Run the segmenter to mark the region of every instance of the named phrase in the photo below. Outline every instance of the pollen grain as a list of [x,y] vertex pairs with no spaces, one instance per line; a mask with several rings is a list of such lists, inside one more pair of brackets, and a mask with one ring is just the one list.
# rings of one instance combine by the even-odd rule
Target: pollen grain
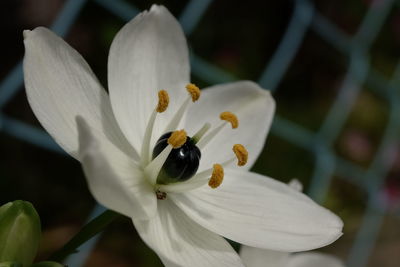
[[194,84],[190,83],[186,85],[186,88],[190,95],[191,95],[193,103],[194,102],[196,102],[200,97],[201,92],[199,88]]
[[218,187],[222,184],[224,176],[224,170],[221,164],[214,164],[213,167],[213,171],[210,179],[208,185],[212,188],[214,189]]
[[156,110],[156,111],[160,113],[164,112],[167,108],[169,104],[169,96],[167,91],[165,90],[160,90],[158,93],[158,104]]
[[168,139],[168,144],[169,144],[174,148],[178,148],[182,146],[182,145],[186,143],[187,137],[187,136],[186,132],[182,129],[183,130],[178,130],[172,133],[170,137]]
[[248,157],[248,152],[244,146],[240,144],[235,144],[233,147],[233,151],[235,154],[238,160],[237,165],[239,166],[243,166],[247,163]]
[[231,123],[232,129],[234,129],[238,127],[239,123],[237,116],[231,112],[227,111],[220,113],[220,119]]

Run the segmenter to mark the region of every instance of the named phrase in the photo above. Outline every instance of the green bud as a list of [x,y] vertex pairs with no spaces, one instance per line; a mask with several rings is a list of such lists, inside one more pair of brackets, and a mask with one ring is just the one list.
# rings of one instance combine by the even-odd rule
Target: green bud
[[[31,267],[63,267],[66,266],[59,263],[51,261],[42,261],[44,262],[40,262],[32,265]],[[1,267],[1,264],[0,266]]]
[[[32,204],[28,202],[20,200],[15,200],[17,201],[7,203],[0,207],[0,263],[5,264],[8,262],[22,263],[20,266],[27,267],[31,265],[36,255],[40,240],[41,234],[40,219]],[[15,266],[13,265],[3,265],[6,266]]]

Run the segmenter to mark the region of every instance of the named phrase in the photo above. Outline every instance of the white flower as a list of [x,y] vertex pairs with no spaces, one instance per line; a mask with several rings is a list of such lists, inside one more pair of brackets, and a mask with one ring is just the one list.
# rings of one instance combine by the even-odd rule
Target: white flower
[[240,255],[246,267],[343,267],[345,266],[341,260],[333,256],[324,253],[314,252],[307,252],[292,254],[286,252],[282,252],[267,250],[245,246],[241,246]]
[[[24,60],[25,82],[29,103],[42,125],[65,151],[82,163],[90,190],[98,202],[111,209],[130,217],[143,240],[159,255],[166,266],[242,266],[240,258],[222,236],[251,246],[286,251],[307,250],[326,245],[334,241],[341,235],[342,221],[332,213],[316,204],[306,196],[277,181],[248,171],[261,151],[273,116],[275,105],[269,93],[252,82],[244,81],[215,86],[202,91],[200,99],[194,104],[199,92],[195,86],[189,83],[190,79],[187,45],[180,24],[163,6],[153,6],[150,11],[142,13],[124,26],[114,39],[110,50],[108,66],[108,81],[109,95],[102,87],[88,65],[78,53],[61,39],[43,27],[24,32],[26,53]],[[172,150],[172,146],[179,147],[187,139],[184,131],[177,131],[173,138],[164,138],[160,147],[154,149],[157,140],[164,134],[182,128],[193,137],[201,151],[200,165],[195,176],[183,182],[179,175],[186,171],[179,167],[178,155],[171,156],[168,164],[163,165],[169,153],[183,149]],[[190,156],[198,157],[194,143],[185,142]],[[189,172],[196,172],[196,160],[191,158],[186,166]],[[232,146],[242,144],[233,148],[244,167],[236,167]],[[161,153],[153,160],[151,155],[153,150]],[[240,124],[237,129],[232,129],[229,123]],[[222,122],[218,116],[225,111],[234,112],[222,114]],[[172,176],[171,171],[181,172]]]
[[[262,249],[242,245],[240,249],[240,256],[242,260],[246,267],[345,267],[341,260],[333,256],[324,253],[314,252],[307,252],[292,254],[291,253]],[[289,186],[294,189],[298,191],[302,191],[303,186],[297,179],[293,179],[293,180],[289,182]]]

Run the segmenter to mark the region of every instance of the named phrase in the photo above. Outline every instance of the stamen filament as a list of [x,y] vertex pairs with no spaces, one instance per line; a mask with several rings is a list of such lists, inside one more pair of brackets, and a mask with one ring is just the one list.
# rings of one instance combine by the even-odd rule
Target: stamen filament
[[225,161],[221,164],[223,167],[226,167],[231,164],[235,162],[237,159],[238,158],[234,157],[230,159]]
[[160,171],[165,162],[173,148],[171,145],[169,145],[165,147],[163,151],[146,166],[144,170],[145,175],[149,180],[150,184],[154,185],[155,184]]
[[210,129],[211,125],[210,123],[205,123],[202,128],[198,131],[197,132],[194,136],[193,134],[192,140],[193,139],[195,143],[198,143],[200,140],[209,129]]
[[[213,169],[214,168],[210,168],[196,174],[190,181],[196,181],[201,180],[208,181],[212,173]],[[225,168],[231,164],[236,161],[236,157],[227,160],[220,164],[223,168]]]
[[203,180],[208,181],[209,178],[212,173],[213,168],[210,168],[208,169],[198,173],[191,179],[192,181]]
[[[189,180],[184,182],[165,185],[159,185],[158,189],[161,191],[166,192],[184,192],[198,188],[207,184],[208,184],[212,175],[214,168],[210,168],[208,169],[198,173],[192,178]],[[223,168],[225,168],[230,164],[236,161],[236,157],[233,158],[228,160],[220,164]]]
[[230,123],[232,127],[232,129],[236,129],[238,126],[239,122],[236,115],[230,112],[226,111],[227,112],[222,112],[220,115],[220,119],[224,122],[214,129],[206,136],[202,139],[195,145],[197,145],[199,149],[203,149],[218,133],[222,130],[224,126]]
[[175,131],[178,127],[180,122],[181,121],[190,102],[190,101],[195,102],[200,98],[201,91],[200,90],[196,85],[190,83],[186,85],[186,88],[189,94],[188,98],[184,101],[173,117],[168,125],[165,130],[165,132]]
[[199,149],[202,150],[224,127],[226,124],[227,126],[227,122],[224,122],[212,130],[205,136],[196,144]]
[[146,166],[149,162],[151,160],[150,157],[150,145],[154,123],[156,118],[157,112],[158,111],[154,110],[151,115],[145,131],[144,138],[142,144],[141,153],[141,157],[140,162],[141,160],[141,166]]
[[168,132],[173,131],[177,129],[182,118],[185,113],[185,111],[191,100],[191,99],[190,95],[182,104],[173,117],[166,128],[165,132]]
[[169,96],[166,90],[160,90],[158,93],[158,103],[155,109],[152,113],[147,124],[142,144],[141,153],[141,157],[140,161],[142,166],[146,166],[150,161],[151,160],[150,153],[150,145],[152,134],[157,113],[161,113],[165,111],[167,109],[169,102]]
[[179,183],[175,183],[166,185],[160,185],[158,188],[158,190],[165,192],[185,192],[196,189],[207,184],[208,183],[208,179],[202,179],[200,180],[196,180],[194,181],[190,180],[183,182]]

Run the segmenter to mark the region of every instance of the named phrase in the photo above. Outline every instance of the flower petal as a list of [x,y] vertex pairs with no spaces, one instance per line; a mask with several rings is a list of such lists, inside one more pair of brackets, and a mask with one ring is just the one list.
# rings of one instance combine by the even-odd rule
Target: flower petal
[[305,253],[301,253],[290,255],[286,266],[284,267],[343,267],[345,266],[343,262],[339,259],[333,256],[327,254],[314,252],[309,252]]
[[31,31],[24,31],[25,54],[23,67],[24,71],[25,85],[29,103],[38,119],[43,126],[61,147],[73,157],[77,157],[78,143],[78,134],[75,119],[77,115],[82,116],[93,129],[95,129],[94,133],[100,142],[104,140],[109,140],[125,152],[133,156],[135,153],[123,135],[113,115],[108,95],[102,87],[88,65],[79,53],[48,29],[39,27]]
[[243,266],[239,257],[225,239],[205,229],[194,222],[183,213],[177,206],[167,199],[165,200],[160,200],[158,204],[158,211],[157,216],[152,219],[147,221],[133,220],[136,228],[139,234],[146,244],[156,252],[167,267],[175,266],[186,267],[188,266],[195,267],[213,266],[228,267]]
[[186,40],[180,25],[165,7],[153,5],[150,11],[141,13],[123,27],[116,36],[111,46],[109,57],[108,72],[109,90],[113,109],[123,132],[138,151],[140,151],[144,134],[151,112],[155,109],[157,102],[157,92],[162,89],[167,90],[170,96],[169,109],[160,115],[161,119],[157,121],[153,134],[155,139],[159,138],[172,116],[186,96],[185,86],[188,82],[190,77],[190,70]]
[[264,90],[254,83],[249,81],[242,81],[238,82],[230,83],[214,86],[203,90],[199,101],[192,105],[187,114],[185,126],[189,134],[195,133],[204,123],[209,122],[213,125],[218,126],[221,122],[218,115],[225,111],[229,111],[233,113],[238,117],[239,125],[238,129],[233,129],[227,125],[202,151],[202,159],[199,171],[209,168],[215,163],[221,163],[233,157],[232,148],[234,144],[241,144],[245,146],[249,153],[248,163],[243,167],[249,170],[258,157],[264,146],[265,140],[271,124],[275,108],[275,103],[268,90]]
[[328,245],[340,237],[343,224],[341,220],[331,212],[318,205],[305,195],[276,180],[257,174],[227,169],[225,173],[224,183],[215,190],[205,186],[184,194],[171,195],[176,204],[185,211],[188,216],[204,227],[229,239],[249,246],[289,252],[308,250]]
[[244,264],[248,267],[285,267],[286,262],[290,254],[286,252],[275,251],[271,250],[261,249],[242,245],[240,249],[240,256]]
[[95,199],[104,206],[110,209],[118,212],[126,216],[138,219],[149,219],[155,215],[157,203],[155,193],[146,180],[143,173],[136,165],[132,159],[128,157],[112,144],[103,142],[99,143],[92,133],[93,132],[82,118],[78,116],[77,121],[79,133],[79,159],[81,162],[88,182],[89,188]]

